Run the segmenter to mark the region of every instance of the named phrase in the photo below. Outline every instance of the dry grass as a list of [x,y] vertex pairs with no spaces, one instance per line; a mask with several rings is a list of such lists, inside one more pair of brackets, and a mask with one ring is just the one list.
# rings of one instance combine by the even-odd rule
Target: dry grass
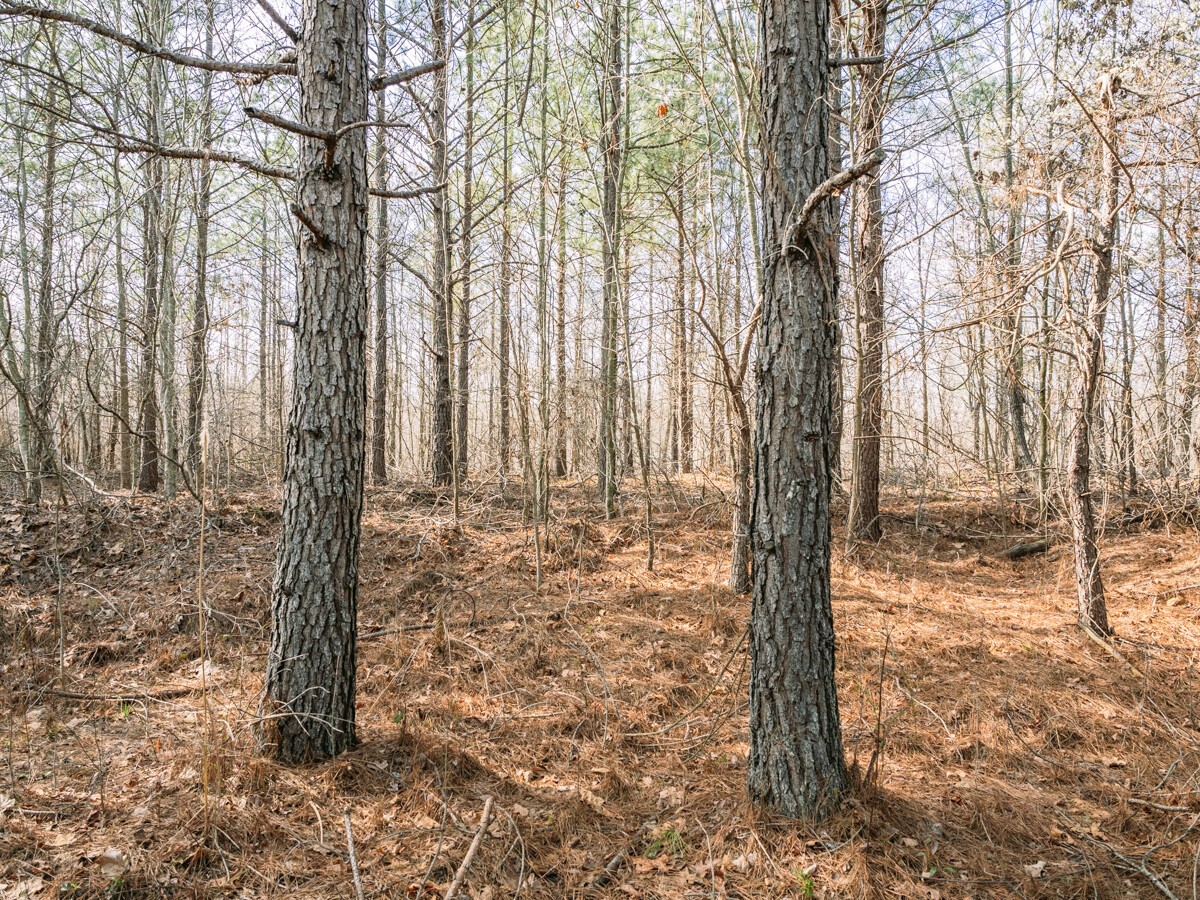
[[372,493],[364,523],[361,610],[360,656],[359,749],[329,763],[288,770],[256,754],[253,726],[264,656],[277,498],[266,494],[228,497],[218,506],[208,538],[208,697],[201,698],[194,585],[198,526],[194,508],[108,502],[52,514],[12,508],[0,513],[2,683],[6,702],[0,778],[0,897],[354,897],[343,813],[349,808],[365,896],[442,897],[476,832],[485,797],[494,797],[495,814],[465,880],[469,897],[1155,897],[1192,897],[1200,847],[1200,727],[1195,708],[1200,627],[1200,538],[1194,530],[1111,535],[1104,546],[1111,614],[1128,666],[1082,638],[1073,626],[1069,558],[1056,551],[1010,563],[995,556],[1018,535],[1016,514],[964,501],[924,505],[918,528],[910,505],[896,503],[883,544],[834,561],[840,692],[847,747],[861,785],[843,815],[818,828],[771,820],[745,802],[747,671],[742,637],[749,603],[724,589],[728,509],[697,480],[687,501],[662,497],[656,522],[659,566],[646,573],[640,508],[613,522],[599,521],[588,493],[560,484],[540,595],[534,592],[535,552],[518,503],[496,502],[494,487],[480,487],[456,526],[448,509],[395,492]]

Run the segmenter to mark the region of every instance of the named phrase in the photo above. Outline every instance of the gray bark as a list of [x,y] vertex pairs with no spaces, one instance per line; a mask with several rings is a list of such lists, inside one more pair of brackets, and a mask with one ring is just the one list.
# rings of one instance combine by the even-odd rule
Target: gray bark
[[836,808],[847,790],[834,671],[834,635],[830,593],[830,437],[832,413],[834,341],[832,281],[837,278],[831,210],[826,202],[798,236],[791,232],[796,206],[828,177],[828,3],[817,0],[765,0],[761,6],[761,97],[764,161],[762,314],[759,335],[755,476],[751,535],[754,564],[750,638],[751,655],[749,789],[751,799],[789,817],[821,817]]
[[[301,229],[293,398],[287,431],[281,536],[272,598],[272,629],[265,690],[264,738],[278,758],[291,763],[332,756],[355,744],[356,619],[359,541],[365,455],[367,289],[366,285],[367,179],[366,129],[351,130],[337,142],[332,167],[326,168],[326,146],[321,140],[300,139],[296,206],[321,232]],[[325,133],[367,118],[367,17],[365,0],[303,0],[303,39],[298,48],[301,123]]]
[[[855,292],[856,311],[857,375],[849,528],[854,539],[878,540],[882,534],[879,504],[883,401],[884,302],[883,285],[884,249],[882,194],[879,170],[875,168],[855,184],[857,256]],[[881,62],[861,67],[860,97],[856,117],[858,135],[856,151],[863,160],[876,153],[882,144],[884,66]],[[861,52],[866,57],[883,57],[889,0],[868,0],[863,5]]]

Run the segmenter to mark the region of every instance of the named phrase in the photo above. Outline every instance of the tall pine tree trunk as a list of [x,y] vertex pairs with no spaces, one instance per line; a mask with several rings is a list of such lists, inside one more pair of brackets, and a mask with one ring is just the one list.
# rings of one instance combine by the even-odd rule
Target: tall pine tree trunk
[[[332,756],[355,744],[356,624],[359,542],[365,460],[367,285],[367,129],[357,128],[338,139],[328,168],[326,141],[300,138],[295,211],[316,226],[301,228],[299,278],[292,405],[286,438],[282,526],[272,600],[272,629],[265,690],[266,712],[264,736],[278,758],[291,763]],[[302,0],[303,40],[299,43],[300,121],[306,128],[326,133],[367,118],[367,0]]]
[[830,445],[833,381],[833,280],[837,277],[831,209],[826,201],[803,229],[794,228],[795,209],[828,177],[828,3],[821,0],[764,0],[761,6],[761,100],[764,161],[762,317],[759,332],[756,447],[752,535],[754,582],[750,629],[751,654],[749,788],[751,799],[789,817],[821,817],[836,808],[847,790],[834,671],[834,635],[830,591]]

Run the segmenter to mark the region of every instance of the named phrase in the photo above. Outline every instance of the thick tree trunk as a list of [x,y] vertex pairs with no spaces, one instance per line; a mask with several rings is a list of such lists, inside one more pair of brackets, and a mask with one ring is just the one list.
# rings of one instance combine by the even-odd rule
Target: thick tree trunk
[[751,658],[749,788],[751,799],[789,817],[821,817],[836,808],[847,790],[834,671],[834,633],[830,594],[830,439],[833,380],[833,279],[837,278],[831,210],[826,202],[800,234],[793,233],[794,210],[828,175],[828,3],[817,0],[764,0],[761,6],[761,99],[764,160],[762,317],[759,333],[756,447],[752,535],[754,578],[750,631]]
[[[321,233],[301,228],[293,398],[286,443],[282,527],[272,601],[272,630],[265,691],[264,737],[280,760],[295,762],[332,756],[355,744],[356,617],[359,541],[365,455],[367,289],[366,285],[367,179],[366,128],[349,131],[337,143],[331,169],[326,167],[326,143],[304,137],[300,142],[296,207]],[[303,41],[299,44],[300,120],[306,127],[324,132],[367,119],[367,19],[365,0],[303,0]]]
[[[884,302],[883,286],[884,246],[881,177],[877,168],[856,183],[854,193],[857,232],[856,303],[857,375],[849,530],[854,539],[878,540],[882,534],[879,505],[883,394]],[[876,154],[882,145],[884,66],[878,63],[862,67],[857,122],[857,152],[862,160]],[[862,55],[869,57],[883,57],[889,0],[866,0],[862,7]]]

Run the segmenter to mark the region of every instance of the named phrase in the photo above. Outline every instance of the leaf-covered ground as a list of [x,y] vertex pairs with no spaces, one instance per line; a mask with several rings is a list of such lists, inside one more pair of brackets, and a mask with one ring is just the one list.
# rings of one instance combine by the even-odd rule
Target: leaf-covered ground
[[348,814],[365,898],[443,897],[467,853],[488,797],[493,808],[460,897],[975,897],[1195,897],[1200,840],[1200,672],[1200,538],[1195,527],[1132,524],[1104,538],[1115,656],[1074,629],[1070,561],[1064,547],[1010,562],[998,553],[1028,538],[1027,511],[962,500],[891,504],[885,541],[846,557],[838,530],[834,580],[842,719],[857,789],[844,814],[818,828],[769,818],[745,801],[748,600],[725,589],[729,510],[720,486],[697,479],[655,497],[656,568],[647,573],[642,505],[631,497],[622,517],[605,523],[584,488],[558,484],[553,524],[538,553],[518,496],[484,484],[465,495],[458,524],[449,505],[422,491],[372,491],[364,524],[358,705],[360,748],[328,763],[287,770],[256,752],[254,726],[264,657],[278,497],[266,491],[214,500],[205,535],[205,638],[202,642],[197,591],[200,526],[196,505],[107,498],[56,510],[0,509],[0,670],[5,716],[0,725],[0,897],[355,897],[345,822]]

